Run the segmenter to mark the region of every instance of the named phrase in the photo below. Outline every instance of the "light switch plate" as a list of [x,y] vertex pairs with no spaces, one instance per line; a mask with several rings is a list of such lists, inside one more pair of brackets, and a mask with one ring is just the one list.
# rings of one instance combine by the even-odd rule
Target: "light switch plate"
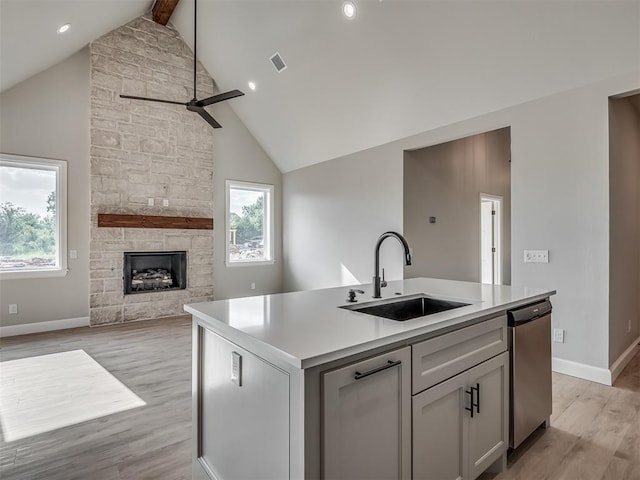
[[549,263],[549,250],[524,250],[524,263]]

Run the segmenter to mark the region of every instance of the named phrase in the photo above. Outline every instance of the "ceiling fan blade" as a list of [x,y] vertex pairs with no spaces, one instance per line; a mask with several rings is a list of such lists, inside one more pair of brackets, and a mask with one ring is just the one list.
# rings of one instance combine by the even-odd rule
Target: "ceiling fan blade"
[[163,103],[179,105],[186,106],[188,102],[180,102],[168,100],[156,99],[136,96],[122,95],[119,96],[122,98],[147,101],[159,102]]
[[233,90],[227,92],[215,95],[204,99],[197,102],[199,106],[206,106],[244,95],[244,93],[238,90]]
[[187,106],[187,110],[198,113],[202,118],[214,128],[223,128],[203,107],[195,106]]

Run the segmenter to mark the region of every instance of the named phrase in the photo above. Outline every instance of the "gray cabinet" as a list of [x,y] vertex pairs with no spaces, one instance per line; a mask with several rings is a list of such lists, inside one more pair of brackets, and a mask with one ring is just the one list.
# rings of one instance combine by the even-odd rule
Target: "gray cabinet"
[[342,367],[322,374],[322,477],[326,479],[386,479],[411,479],[411,361],[410,348],[406,347]]
[[458,479],[473,480],[504,455],[507,449],[508,435],[508,354],[505,352],[428,389],[412,398],[413,425],[413,479],[418,480],[451,480]]
[[196,338],[201,358],[196,363],[196,377],[200,398],[195,404],[196,458],[201,467],[211,479],[267,479],[280,480],[289,478],[289,375],[263,359],[210,331],[196,326],[198,334]]
[[509,406],[508,395],[508,370],[509,366],[508,351],[475,367],[468,372],[470,386],[480,386],[475,393],[477,405],[473,419],[466,410],[469,429],[468,435],[469,453],[469,473],[465,478],[474,479],[487,469],[507,451],[509,438],[508,433],[508,410]]
[[464,408],[466,403],[465,392],[467,385],[467,375],[461,374],[430,388],[414,397],[412,402],[413,422],[413,479],[454,480],[464,478],[466,469],[465,460],[468,456],[464,450],[468,446],[463,440],[468,427],[465,422]]

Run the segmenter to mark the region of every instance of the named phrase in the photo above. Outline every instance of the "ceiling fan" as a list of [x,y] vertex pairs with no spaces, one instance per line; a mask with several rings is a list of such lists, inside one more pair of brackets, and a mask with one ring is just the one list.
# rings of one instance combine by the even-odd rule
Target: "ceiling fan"
[[193,68],[193,84],[194,98],[187,102],[183,102],[127,95],[120,95],[121,98],[156,102],[179,105],[183,105],[190,111],[198,113],[202,118],[214,128],[222,128],[222,126],[207,112],[204,107],[220,102],[244,95],[242,91],[238,90],[234,90],[219,94],[200,100],[198,100],[196,95],[197,73],[197,0],[194,0],[194,35]]

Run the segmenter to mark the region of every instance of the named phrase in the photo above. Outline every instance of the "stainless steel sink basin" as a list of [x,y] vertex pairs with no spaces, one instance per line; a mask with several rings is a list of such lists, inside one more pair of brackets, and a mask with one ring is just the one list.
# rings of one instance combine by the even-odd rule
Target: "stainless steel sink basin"
[[416,294],[397,298],[352,305],[341,306],[340,308],[385,318],[398,321],[404,321],[437,313],[470,305],[471,304],[429,297],[425,294]]

